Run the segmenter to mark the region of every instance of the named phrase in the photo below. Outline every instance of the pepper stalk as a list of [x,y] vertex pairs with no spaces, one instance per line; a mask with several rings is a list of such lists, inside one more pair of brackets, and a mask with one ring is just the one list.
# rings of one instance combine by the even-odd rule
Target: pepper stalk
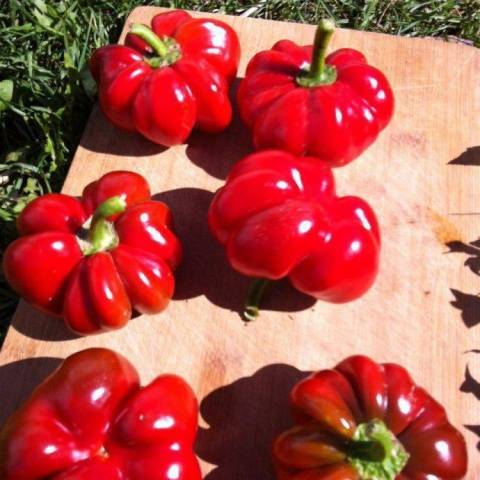
[[113,250],[118,244],[118,237],[113,224],[114,223],[107,219],[113,215],[117,215],[124,212],[126,208],[126,203],[125,199],[119,196],[115,196],[106,200],[97,207],[91,219],[90,225],[87,236],[88,240],[82,247],[83,253],[87,256],[103,251]]
[[260,304],[263,294],[266,288],[271,282],[270,280],[263,278],[258,278],[253,281],[250,286],[247,298],[242,316],[246,322],[253,321],[259,317]]
[[331,84],[335,82],[337,77],[337,73],[335,67],[325,63],[327,49],[335,30],[335,22],[331,19],[321,19],[317,27],[313,48],[312,60],[309,69],[297,77],[297,83],[303,87],[314,87]]
[[363,480],[394,480],[404,468],[408,461],[409,457],[408,453],[392,432],[390,432],[384,422],[380,420],[374,420],[359,425],[356,430],[353,439],[348,448],[348,460],[359,473],[359,477]]
[[147,43],[152,48],[155,53],[155,56],[146,60],[152,68],[157,68],[161,66],[166,66],[174,63],[180,59],[181,55],[179,47],[177,43],[173,38],[165,37],[160,38],[152,29],[145,25],[141,24],[132,24],[130,28],[130,33],[137,36]]

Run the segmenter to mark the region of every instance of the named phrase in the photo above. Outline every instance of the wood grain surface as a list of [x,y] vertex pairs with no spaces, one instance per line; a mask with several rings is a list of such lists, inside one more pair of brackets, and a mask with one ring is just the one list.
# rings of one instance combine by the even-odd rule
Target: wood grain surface
[[[21,302],[0,354],[0,423],[47,373],[69,354],[90,346],[105,346],[123,353],[138,367],[145,383],[161,372],[175,372],[185,377],[193,386],[201,402],[202,425],[197,448],[207,480],[273,480],[269,457],[271,438],[291,423],[285,397],[293,384],[311,370],[326,368],[354,353],[367,354],[379,361],[399,362],[446,407],[454,424],[461,429],[467,439],[470,458],[468,480],[480,478],[480,355],[469,350],[480,349],[480,245],[473,243],[480,235],[480,52],[472,47],[429,39],[413,39],[338,29],[331,48],[351,46],[365,52],[370,62],[384,71],[392,83],[396,98],[395,118],[371,148],[352,164],[335,172],[340,193],[361,195],[375,207],[382,228],[383,244],[380,275],[373,289],[361,299],[345,306],[316,302],[281,283],[271,290],[260,320],[245,326],[238,314],[249,282],[229,268],[222,251],[209,234],[205,218],[210,200],[233,164],[252,149],[247,131],[237,118],[227,131],[217,136],[195,133],[185,145],[165,150],[135,135],[122,133],[109,125],[96,107],[92,113],[62,191],[79,195],[86,184],[112,169],[130,169],[146,175],[157,198],[170,204],[185,251],[185,260],[178,271],[176,296],[167,311],[158,316],[137,318],[121,331],[85,338],[74,338],[60,322],[48,318]],[[310,44],[316,27],[219,15],[237,30],[243,47],[239,78],[252,55],[283,37]],[[161,9],[142,7],[133,11],[127,22],[146,22]]]

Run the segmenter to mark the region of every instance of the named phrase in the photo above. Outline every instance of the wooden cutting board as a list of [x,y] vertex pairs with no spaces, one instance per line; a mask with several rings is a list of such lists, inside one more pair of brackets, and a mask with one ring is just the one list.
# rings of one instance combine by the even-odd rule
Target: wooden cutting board
[[[429,39],[413,39],[338,29],[331,48],[353,47],[365,52],[370,62],[384,71],[392,83],[396,98],[395,119],[372,147],[353,164],[336,171],[339,192],[360,195],[371,203],[379,216],[383,237],[381,272],[374,288],[360,300],[346,305],[317,304],[283,284],[274,288],[259,321],[245,326],[238,314],[249,282],[232,271],[207,229],[206,214],[213,193],[221,184],[232,165],[252,149],[247,131],[237,118],[227,131],[217,136],[195,133],[186,145],[165,150],[137,136],[119,132],[105,121],[98,109],[94,109],[62,191],[79,195],[84,185],[111,170],[130,169],[145,175],[159,198],[170,204],[185,251],[184,263],[178,271],[176,297],[167,311],[158,316],[137,318],[121,331],[85,338],[73,338],[62,324],[37,312],[21,301],[0,355],[0,423],[47,373],[69,354],[88,347],[105,346],[125,354],[139,369],[145,383],[161,372],[175,372],[185,377],[193,386],[201,402],[202,425],[197,448],[207,480],[273,480],[269,459],[271,438],[288,425],[287,391],[309,371],[329,367],[349,355],[362,352],[379,361],[399,362],[446,407],[454,424],[462,430],[468,442],[470,461],[468,479],[480,478],[480,355],[468,351],[480,347],[480,278],[473,272],[480,270],[480,251],[468,243],[480,237],[480,84],[480,52],[472,47]],[[239,78],[253,54],[286,37],[303,44],[312,42],[314,26],[217,15],[237,30],[243,49]],[[134,9],[126,24],[148,21],[159,9],[146,7]]]

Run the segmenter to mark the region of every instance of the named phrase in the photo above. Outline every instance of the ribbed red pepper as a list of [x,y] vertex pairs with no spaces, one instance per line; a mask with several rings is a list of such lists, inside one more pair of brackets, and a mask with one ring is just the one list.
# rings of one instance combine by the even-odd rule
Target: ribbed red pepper
[[146,387],[140,387],[138,373],[126,358],[110,350],[97,348],[82,351],[67,358],[60,368],[39,385],[20,409],[11,416],[0,433],[0,477],[4,480],[137,480],[201,480],[201,473],[193,448],[197,429],[198,405],[194,393],[184,380],[174,375],[161,375]]
[[355,356],[347,358],[332,370],[323,370],[312,375],[295,386],[291,393],[291,402],[297,425],[277,438],[273,449],[280,480],[459,480],[465,476],[467,469],[467,453],[465,439],[450,423],[444,408],[423,389],[415,384],[406,370],[398,364],[379,364],[364,356]]
[[327,162],[333,167],[347,164],[363,152],[377,137],[379,133],[389,122],[393,114],[394,98],[390,85],[382,72],[368,64],[363,54],[353,49],[340,49],[325,57],[327,45],[334,29],[333,22],[324,20],[319,24],[314,46],[300,46],[289,40],[283,40],[276,43],[271,50],[260,52],[248,63],[246,74],[238,92],[238,102],[243,120],[253,131],[255,145],[258,149],[277,148],[288,151],[296,155],[311,155]]
[[118,127],[130,131],[137,131],[152,141],[165,146],[180,144],[186,140],[194,127],[207,132],[218,132],[227,127],[231,120],[232,110],[228,94],[229,86],[236,74],[240,55],[240,45],[235,31],[221,20],[206,18],[194,19],[186,11],[176,10],[156,15],[152,21],[152,29],[140,24],[133,25],[126,39],[126,46],[111,45],[100,48],[93,55],[90,61],[90,69],[98,85],[98,95],[101,108],[110,121]]
[[19,216],[17,225],[21,237],[9,245],[4,254],[3,267],[6,278],[15,291],[34,306],[52,315],[64,317],[66,323],[75,333],[88,334],[122,327],[130,320],[133,310],[142,313],[157,313],[166,308],[174,290],[174,279],[172,271],[179,263],[181,256],[181,245],[172,231],[171,213],[164,203],[152,200],[149,187],[145,179],[136,173],[118,171],[109,173],[86,187],[81,200],[65,194],[47,194],[32,201]]
[[[333,174],[327,164],[311,157],[299,158],[281,151],[265,151],[248,156],[233,167],[224,186],[216,193],[209,210],[209,221],[211,229],[217,239],[225,246],[228,258],[234,269],[246,275],[262,279],[276,280],[287,276],[297,289],[316,298],[332,302],[346,302],[357,298],[366,292],[374,281],[378,270],[380,247],[380,233],[374,212],[364,200],[354,196],[336,197]],[[252,290],[246,312],[247,318],[257,316],[259,296],[265,284],[265,280],[259,280]]]

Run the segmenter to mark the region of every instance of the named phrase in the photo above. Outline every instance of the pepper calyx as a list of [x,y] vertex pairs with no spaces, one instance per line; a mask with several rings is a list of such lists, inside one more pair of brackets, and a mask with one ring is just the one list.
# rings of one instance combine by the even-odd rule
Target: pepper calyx
[[400,442],[381,420],[374,420],[359,425],[356,430],[353,439],[348,448],[348,461],[357,471],[362,480],[394,480],[397,476],[404,468],[408,461],[409,457],[408,453]]

